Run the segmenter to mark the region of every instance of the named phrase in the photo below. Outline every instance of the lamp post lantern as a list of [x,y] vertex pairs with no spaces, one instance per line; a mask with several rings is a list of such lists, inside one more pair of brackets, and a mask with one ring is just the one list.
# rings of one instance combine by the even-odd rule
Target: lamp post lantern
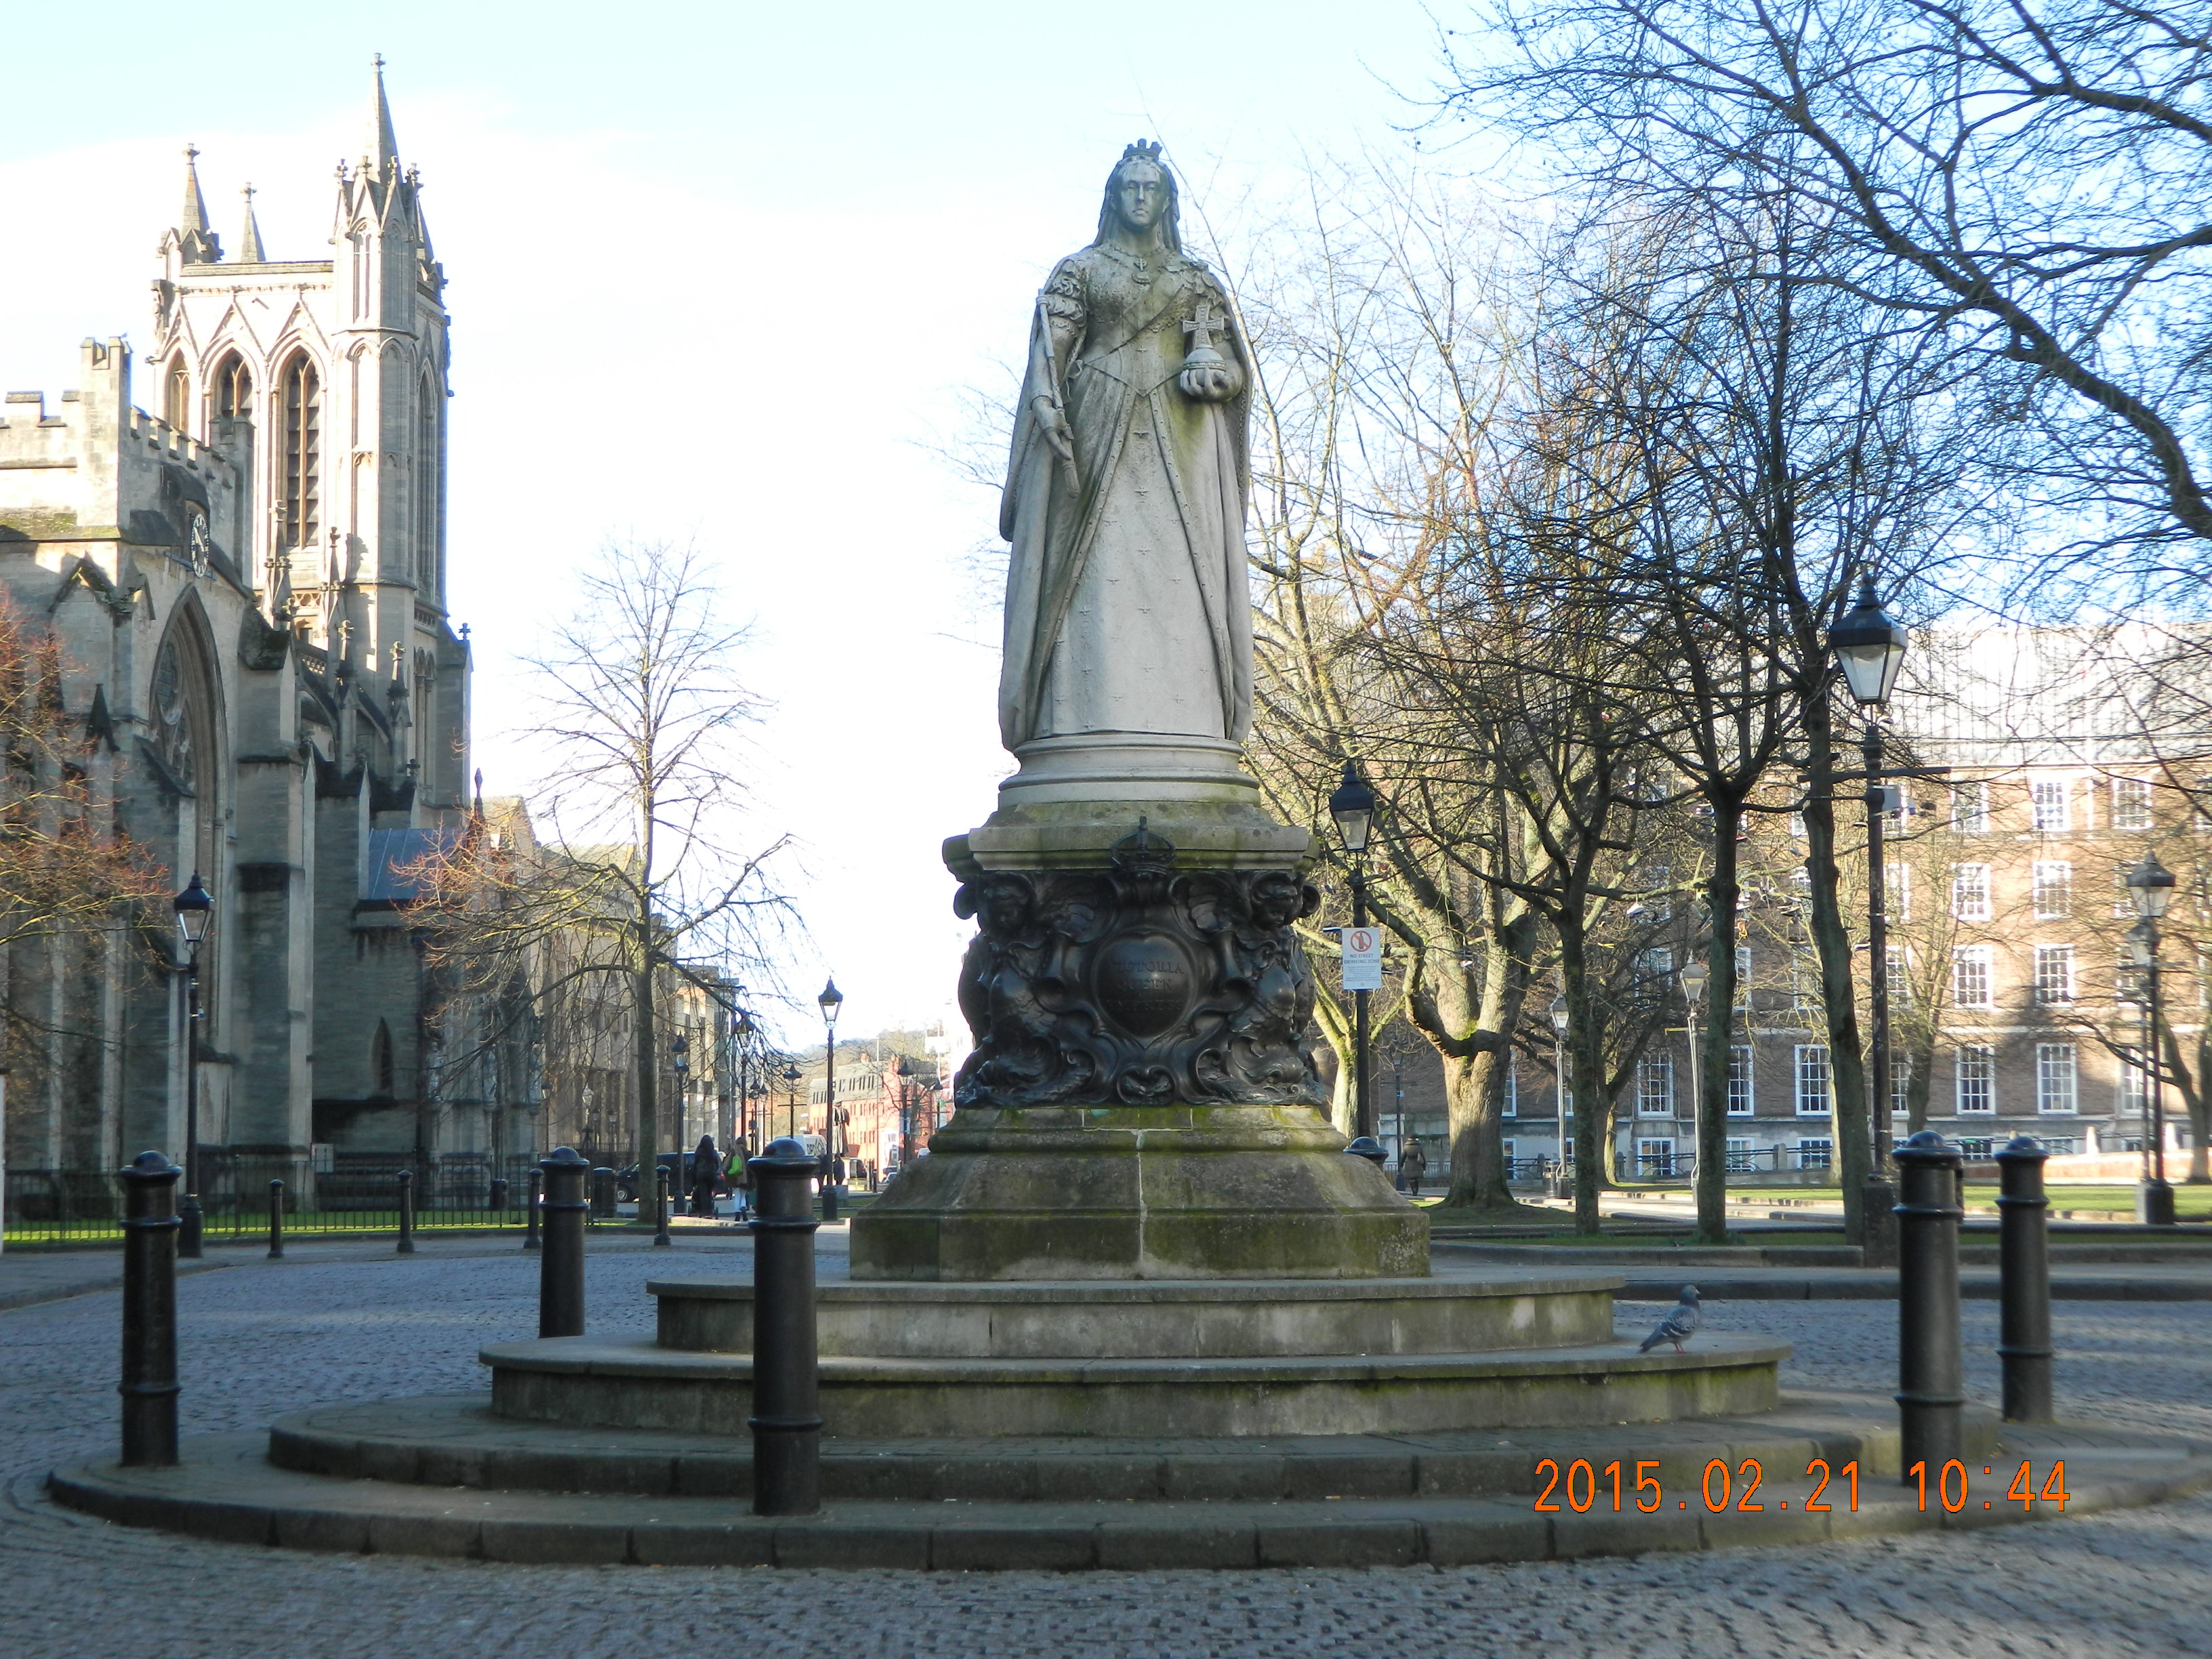
[[2174,1197],[2165,1172],[2162,1090],[2162,1018],[2158,921],[2164,916],[2175,889],[2175,878],[2150,852],[2128,872],[2125,881],[2139,919],[2126,936],[2131,957],[2145,979],[2142,1007],[2145,1030],[2140,1055],[2146,1072],[2145,1155],[2136,1208],[2138,1222],[2154,1224],[2172,1224],[2175,1218]]
[[804,1076],[795,1063],[787,1062],[780,1075],[787,1088],[787,1133],[795,1139],[799,1133],[797,1095],[799,1085]]
[[[1375,794],[1361,781],[1352,763],[1346,762],[1340,785],[1329,798],[1328,809],[1352,860],[1349,881],[1352,903],[1352,927],[1358,930],[1368,925],[1364,857],[1376,805]],[[1375,1130],[1370,1088],[1369,1042],[1369,990],[1354,990],[1354,1138],[1372,1138]]]
[[1891,807],[1891,790],[1882,783],[1883,747],[1879,717],[1893,694],[1907,647],[1908,632],[1881,607],[1871,575],[1862,575],[1857,604],[1832,629],[1828,642],[1851,697],[1865,714],[1861,744],[1864,763],[1869,904],[1870,1154],[1862,1204],[1862,1243],[1866,1266],[1889,1266],[1894,1261],[1894,1189],[1889,1179],[1892,1091],[1884,817]]
[[199,1258],[202,1255],[203,1211],[199,1195],[198,1114],[198,1068],[200,1048],[198,1033],[201,1013],[198,974],[200,949],[212,921],[213,902],[196,870],[187,886],[173,898],[173,909],[187,957],[184,972],[186,1001],[185,1028],[185,1138],[183,1180],[185,1190],[180,1202],[177,1254],[183,1258]]
[[839,1112],[835,1092],[836,1026],[844,998],[830,977],[817,999],[825,1023],[825,1091],[824,1150],[820,1161],[821,1215],[824,1223],[835,1223],[838,1218],[836,1181],[840,1155],[838,1128]]
[[[1701,1084],[1698,1016],[1709,982],[1710,972],[1705,962],[1693,958],[1681,969],[1679,978],[1685,998],[1686,1036],[1689,1057],[1691,1099],[1692,1103],[1694,1145],[1694,1115],[1705,1108]],[[1674,1172],[1671,1167],[1667,1173],[1670,1179]]]

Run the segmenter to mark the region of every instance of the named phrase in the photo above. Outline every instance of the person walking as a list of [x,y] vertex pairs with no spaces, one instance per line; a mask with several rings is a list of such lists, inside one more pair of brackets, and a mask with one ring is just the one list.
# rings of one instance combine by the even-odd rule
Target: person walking
[[1401,1154],[1399,1168],[1401,1178],[1408,1195],[1417,1199],[1420,1194],[1420,1187],[1427,1168],[1427,1159],[1417,1138],[1407,1138]]
[[690,1175],[690,1216],[712,1219],[714,1214],[714,1198],[722,1174],[720,1157],[711,1135],[702,1135],[693,1154]]

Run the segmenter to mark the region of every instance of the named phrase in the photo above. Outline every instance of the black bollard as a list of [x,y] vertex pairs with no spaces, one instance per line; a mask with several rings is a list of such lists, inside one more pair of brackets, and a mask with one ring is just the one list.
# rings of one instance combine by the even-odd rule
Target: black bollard
[[269,1238],[268,1260],[282,1259],[284,1254],[283,1241],[284,1183],[281,1179],[272,1178],[269,1183]]
[[2051,1316],[2047,1223],[2048,1201],[2043,1182],[2047,1150],[2031,1135],[2020,1134],[1995,1154],[2000,1170],[2001,1331],[1998,1350],[2002,1368],[2002,1411],[2007,1421],[2047,1422],[2053,1418]]
[[655,1221],[656,1230],[653,1243],[654,1247],[670,1247],[672,1243],[670,1231],[670,1214],[672,1205],[671,1170],[665,1164],[656,1164],[654,1183]]
[[121,1460],[125,1467],[167,1467],[178,1463],[177,1366],[175,1287],[178,1235],[177,1186],[183,1172],[160,1152],[148,1151],[119,1173],[126,1191],[123,1283]]
[[1347,1155],[1364,1158],[1371,1162],[1379,1170],[1382,1169],[1389,1157],[1388,1150],[1374,1138],[1364,1135],[1349,1141],[1343,1150]]
[[538,1252],[540,1249],[540,1212],[544,1187],[544,1177],[542,1170],[533,1168],[527,1176],[526,1206],[526,1236],[522,1249],[526,1252]]
[[590,1170],[591,1188],[589,1212],[593,1221],[613,1218],[617,1213],[617,1174],[613,1170],[602,1166]]
[[592,1172],[588,1161],[570,1148],[562,1146],[540,1164],[544,1185],[539,1324],[540,1338],[583,1335],[585,1329],[584,1248],[586,1214],[591,1207],[584,1183]]
[[414,1231],[415,1216],[413,1185],[414,1170],[404,1168],[398,1173],[398,1228],[396,1254],[415,1254]]
[[1962,1459],[1963,1360],[1960,1330],[1958,1180],[1961,1155],[1936,1132],[1923,1129],[1895,1150],[1903,1200],[1895,1208],[1899,1222],[1899,1388],[1904,1480],[1908,1486],[1923,1479],[1933,1490],[1946,1462]]
[[767,1516],[806,1515],[820,1509],[820,1450],[813,1236],[818,1226],[808,1187],[819,1164],[796,1137],[779,1138],[747,1165],[756,1184],[755,1215],[748,1228],[754,1236],[753,1384],[754,1513]]

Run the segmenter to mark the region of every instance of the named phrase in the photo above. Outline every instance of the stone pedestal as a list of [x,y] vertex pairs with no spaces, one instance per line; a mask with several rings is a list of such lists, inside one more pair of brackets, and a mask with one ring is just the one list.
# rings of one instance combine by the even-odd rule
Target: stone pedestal
[[[1061,797],[1103,788],[1120,749],[1095,744],[1024,759],[988,824],[946,843],[946,863],[961,879],[955,910],[979,925],[963,969],[959,998],[978,1045],[956,1084],[956,1114],[929,1146],[853,1224],[852,1273],[856,1279],[934,1281],[1377,1278],[1427,1273],[1427,1223],[1367,1161],[1349,1158],[1320,1110],[1325,1097],[1310,1049],[1314,985],[1293,926],[1317,906],[1310,834],[1270,820],[1232,761],[1209,755],[1175,799],[1155,776],[1127,780],[1144,797],[1129,804]],[[1159,757],[1133,743],[1127,762],[1158,772]]]

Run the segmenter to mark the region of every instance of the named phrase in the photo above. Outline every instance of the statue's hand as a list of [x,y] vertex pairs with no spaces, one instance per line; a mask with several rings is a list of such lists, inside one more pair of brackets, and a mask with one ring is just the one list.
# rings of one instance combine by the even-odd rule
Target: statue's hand
[[1047,398],[1040,396],[1033,400],[1032,409],[1044,439],[1058,457],[1072,467],[1075,459],[1072,431],[1062,411]]
[[1212,403],[1228,402],[1237,395],[1241,386],[1241,379],[1233,367],[1217,357],[1213,364],[1187,364],[1178,376],[1179,386],[1185,395],[1196,401]]

